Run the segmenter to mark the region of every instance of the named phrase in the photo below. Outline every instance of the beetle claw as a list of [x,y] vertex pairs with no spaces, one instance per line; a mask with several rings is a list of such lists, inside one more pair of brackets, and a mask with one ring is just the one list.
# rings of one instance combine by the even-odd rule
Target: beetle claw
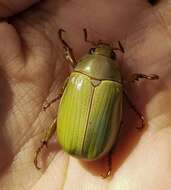
[[42,168],[38,166],[38,157],[40,153],[44,146],[47,148],[48,146],[47,145],[47,141],[43,140],[41,143],[40,147],[38,148],[35,155],[34,164],[36,168],[36,169],[40,170]]
[[106,174],[104,176],[103,174],[101,175],[103,179],[105,179],[111,176],[111,170],[108,170]]
[[41,169],[38,165],[37,155],[36,158],[34,160],[34,164],[36,168],[36,169],[40,170]]
[[43,111],[47,111],[46,110],[49,106],[50,105],[46,104],[44,105],[43,106]]
[[140,112],[138,115],[141,121],[141,126],[137,126],[136,129],[143,129],[145,125],[144,117],[143,114],[142,116]]
[[42,149],[45,145],[46,148],[48,148],[48,145],[46,140],[43,140],[42,143]]
[[151,74],[150,76],[149,74],[149,79],[152,80],[158,80],[159,78],[159,76],[155,74]]
[[41,169],[38,165],[38,156],[40,152],[40,147],[36,152],[35,159],[34,160],[34,164],[36,168],[36,169],[40,170]]

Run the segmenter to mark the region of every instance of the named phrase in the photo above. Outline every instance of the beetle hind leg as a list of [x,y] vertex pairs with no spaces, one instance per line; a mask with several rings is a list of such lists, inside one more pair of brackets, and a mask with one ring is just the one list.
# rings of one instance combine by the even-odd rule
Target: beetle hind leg
[[47,130],[45,136],[40,145],[36,151],[35,153],[34,164],[37,169],[41,169],[39,165],[38,164],[38,159],[39,155],[44,147],[47,147],[49,141],[56,130],[56,123],[57,119],[56,118]]
[[44,141],[44,139],[41,143],[41,145],[39,147],[36,151],[36,152],[34,160],[34,164],[36,168],[37,169],[41,169],[39,165],[38,164],[38,157],[40,153],[44,146],[48,147],[47,146],[47,141]]

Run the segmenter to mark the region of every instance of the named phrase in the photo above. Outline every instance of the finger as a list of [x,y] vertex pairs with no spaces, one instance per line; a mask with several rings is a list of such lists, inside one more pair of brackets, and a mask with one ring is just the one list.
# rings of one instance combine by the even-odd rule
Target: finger
[[19,62],[23,62],[23,59],[21,51],[21,45],[19,37],[14,27],[11,25],[5,22],[1,22],[0,25],[0,57],[1,61],[0,63],[1,67],[6,68],[4,67],[8,68],[6,70],[8,71],[10,67],[8,64],[11,62],[15,62],[17,66]]
[[[166,120],[170,121],[169,117],[170,113],[166,104],[170,105],[170,98],[168,98],[170,93],[169,89],[171,80],[171,66],[170,62],[171,58],[170,41],[170,31],[171,33],[170,24],[170,18],[171,4],[167,1],[159,1],[154,7],[150,7],[146,11],[139,23],[132,31],[128,36],[125,44],[127,52],[125,55],[124,69],[127,64],[127,69],[125,75],[127,74],[129,69],[133,72],[141,72],[150,74],[158,74],[160,79],[153,83],[147,83],[136,88],[132,94],[132,99],[136,99],[136,104],[139,110],[147,110],[147,119],[150,121],[156,119],[158,124],[156,125],[156,129],[161,128],[168,126],[163,123],[164,122],[159,122],[157,118],[162,115],[161,120]],[[151,126],[155,124],[152,123]]]
[[[83,28],[87,27],[96,38],[106,38],[107,40],[115,38],[120,38],[132,26],[136,19],[135,18],[139,17],[140,13],[148,7],[148,3],[145,1],[130,0],[124,1],[125,0],[119,1],[109,1],[107,2],[103,0],[96,2],[95,0],[92,4],[92,1],[88,0],[88,1],[79,1],[68,2],[65,7],[62,8],[58,15],[58,24],[60,25],[68,31],[78,33]],[[73,30],[73,26],[78,26],[78,29]],[[80,15],[78,18],[78,14]]]
[[[39,25],[35,25],[40,29],[42,24],[42,28],[46,33],[53,43],[57,43],[57,40],[54,40],[54,37],[58,37],[54,34],[56,34],[57,28],[66,28],[67,31],[69,31],[68,38],[74,43],[78,46],[82,45],[83,38],[82,29],[86,27],[91,31],[92,37],[101,38],[108,40],[118,39],[122,38],[129,29],[136,21],[142,11],[143,12],[150,5],[145,1],[129,0],[125,1],[123,0],[119,2],[117,1],[109,1],[107,2],[103,0],[97,2],[93,2],[89,0],[87,1],[53,1],[48,1],[38,6],[36,12],[30,11],[27,12],[24,19],[29,22],[35,20],[32,22],[32,26],[35,26],[34,22],[39,22]],[[21,20],[24,17],[20,17]],[[45,23],[46,27],[43,27]],[[23,26],[18,26],[23,28]],[[43,17],[43,19],[40,18]]]
[[[11,64],[5,64],[6,69],[9,73],[9,76],[14,76],[16,73],[23,76],[22,72],[18,72],[19,68],[22,68],[24,63],[27,61],[27,67],[24,71],[34,70],[36,72],[26,73],[33,79],[34,77],[39,75],[51,77],[54,70],[52,66],[62,54],[60,56],[56,50],[59,46],[57,32],[58,28],[63,27],[68,28],[67,39],[72,39],[68,41],[73,45],[76,56],[81,54],[87,44],[83,44],[83,36],[82,32],[83,25],[87,27],[87,23],[90,23],[90,29],[91,33],[99,33],[96,37],[110,40],[111,36],[116,36],[120,33],[113,29],[121,28],[126,24],[120,24],[120,18],[126,19],[130,13],[129,22],[129,26],[132,21],[132,16],[147,5],[134,0],[129,0],[132,6],[129,6],[129,8],[122,10],[121,8],[126,6],[124,0],[118,5],[116,0],[115,3],[106,3],[106,1],[100,1],[99,3],[95,3],[89,11],[91,3],[89,0],[86,5],[84,1],[78,2],[77,1],[71,2],[66,1],[65,3],[54,1],[48,1],[37,6],[37,9],[31,9],[21,15],[15,17],[12,23],[15,29],[10,25],[3,26],[4,30],[1,34],[2,39],[0,52],[2,58],[5,57],[4,61],[9,62],[5,55],[9,55],[11,60],[15,57],[19,58],[23,57],[25,59],[23,60],[14,61],[18,64],[14,67],[14,63],[11,71]],[[59,73],[59,70],[64,67],[62,66],[63,61],[59,60],[56,72]],[[13,43],[7,42],[3,42],[3,39],[7,39],[7,35],[10,42],[13,38]],[[39,60],[40,67],[35,67],[35,60]],[[101,16],[101,9],[103,5],[105,8],[105,13]],[[121,13],[117,12],[115,7],[121,9]],[[116,26],[113,25],[116,18],[118,20]],[[79,18],[76,16],[80,13],[84,13]],[[5,30],[9,30],[11,26],[10,32],[4,32]],[[40,73],[41,69],[39,68],[43,68],[43,72]],[[5,44],[8,48],[3,48]],[[114,19],[110,19],[111,15]],[[88,21],[84,19],[88,17]],[[97,30],[101,28],[101,32]],[[94,12],[98,12],[95,15]],[[100,23],[98,18],[99,18],[100,17]],[[19,38],[17,35],[18,32]],[[16,56],[20,54],[20,56]]]
[[[144,69],[144,65],[158,65],[154,67],[157,69],[159,67],[164,69],[164,73],[169,70],[168,65],[168,63],[164,64],[163,61],[167,60],[169,57],[170,53],[170,38],[169,34],[170,30],[169,23],[169,13],[171,9],[171,5],[169,5],[166,0],[165,3],[159,4],[158,2],[157,6],[148,8],[141,17],[138,24],[135,25],[133,29],[129,34],[127,38],[127,50],[129,50],[128,57],[128,62],[130,61],[129,58],[133,57],[131,61],[135,63],[135,69],[137,69],[136,67],[143,67],[140,69]],[[165,65],[165,67],[162,66]]]
[[11,16],[19,12],[24,10],[25,9],[29,7],[35,3],[39,1],[40,0],[23,0],[25,1],[20,0],[16,1],[16,0],[7,1],[3,0],[0,0],[0,18],[2,18],[6,17]]
[[[58,1],[47,1],[37,6],[37,10],[30,9],[24,14],[13,21],[14,26],[21,36],[21,39],[26,43],[29,48],[27,48],[27,53],[30,49],[34,55],[39,55],[39,58],[43,57],[43,59],[49,59],[53,60],[52,57],[45,57],[50,53],[45,51],[50,51],[52,50],[51,55],[57,55],[58,52],[56,50],[59,46],[58,42],[57,30],[60,28],[65,28],[68,32],[65,36],[74,49],[76,56],[80,56],[85,49],[87,45],[86,43],[82,43],[83,39],[82,28],[87,27],[90,32],[90,36],[94,39],[101,39],[105,41],[111,41],[121,39],[127,34],[134,22],[133,18],[138,17],[139,13],[147,9],[148,5],[147,1],[141,2],[143,1],[132,0],[117,2],[119,1],[111,1],[107,2],[103,0],[93,3],[89,0],[90,1],[66,1],[62,2]],[[49,49],[49,44],[53,45],[54,49]],[[30,61],[30,65],[35,62]],[[42,60],[42,64],[46,62]],[[103,13],[100,11],[104,9]],[[46,40],[41,40],[44,38]],[[46,43],[42,43],[46,41]]]

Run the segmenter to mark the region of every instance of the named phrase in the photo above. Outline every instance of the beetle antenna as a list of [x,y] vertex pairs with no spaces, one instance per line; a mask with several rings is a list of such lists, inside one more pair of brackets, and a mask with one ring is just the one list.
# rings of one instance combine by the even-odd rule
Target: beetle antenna
[[119,40],[118,43],[119,47],[123,54],[124,53],[125,53],[124,47],[123,46]]
[[58,33],[59,37],[60,40],[63,45],[69,49],[71,49],[71,48],[63,38],[62,33],[67,32],[63,29],[59,29]]
[[121,53],[125,53],[125,51],[123,47],[123,46],[119,40],[118,43],[119,48],[115,47],[117,48],[113,47],[113,50],[117,50],[123,52]]
[[97,46],[97,43],[88,39],[88,35],[87,30],[86,28],[83,29],[84,37],[84,41],[93,45],[93,46]]

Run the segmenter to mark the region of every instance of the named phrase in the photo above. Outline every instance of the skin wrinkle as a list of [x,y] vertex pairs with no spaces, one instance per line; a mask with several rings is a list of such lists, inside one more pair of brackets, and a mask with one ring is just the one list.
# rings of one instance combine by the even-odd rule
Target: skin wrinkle
[[[48,48],[52,49],[48,51],[53,52],[54,47],[55,48],[54,44],[50,38],[49,39],[49,35],[47,31],[46,30],[46,29],[41,28],[41,29],[37,26],[31,22],[27,19],[24,19],[21,24],[21,26],[19,25],[16,29],[16,31],[18,27],[21,27],[25,25],[29,26],[29,29],[34,29],[32,32],[33,34],[34,32],[35,29],[35,33],[36,32],[38,36],[39,33],[42,37],[42,38],[46,39],[46,43],[50,44],[48,46]],[[28,48],[25,50],[30,52],[30,54],[34,54],[34,50],[30,50],[35,48],[34,47],[34,46],[31,48],[30,49],[27,45],[25,41],[24,45],[25,43],[24,47],[25,46]],[[26,32],[25,34],[23,30],[20,31],[18,31],[22,37],[23,38],[21,38],[24,43],[24,39],[27,34]],[[55,57],[56,57],[55,53],[51,53],[51,55],[55,55]]]
[[165,29],[168,36],[171,42],[171,31],[170,31],[168,26],[163,15],[162,14],[160,10],[157,10],[157,14],[158,12],[157,17],[158,15],[159,19],[161,26],[163,26]]
[[[25,55],[24,57],[27,58],[29,54],[33,54],[34,52],[34,50],[31,50],[35,47],[29,48],[29,46],[25,44],[27,43],[23,41],[24,37],[25,36],[23,36],[19,38],[23,40],[21,41],[22,47],[26,47],[27,47],[26,49],[24,48],[23,49]],[[44,38],[45,38],[50,45],[49,46],[49,47],[53,47],[53,43],[51,41],[48,37],[46,33],[44,32],[42,35],[42,31],[38,31],[38,30],[37,26],[36,28],[34,28],[36,32],[39,32],[43,37]],[[25,24],[29,25],[30,28],[33,28],[31,24],[30,26],[30,22],[26,22],[26,19],[25,22],[24,20]],[[49,86],[49,90],[53,84],[54,79],[51,77],[52,78],[51,83]],[[43,101],[44,103],[47,98],[48,94],[47,92],[47,96],[46,96],[44,101]],[[29,53],[25,54],[25,52],[29,52],[27,51],[31,52],[28,54]],[[26,67],[24,65],[23,68],[20,69],[23,69]],[[24,46],[23,46],[23,42],[24,42]],[[54,68],[53,71],[55,72]],[[21,24],[24,25],[24,23]],[[52,49],[51,51],[53,51]],[[54,63],[53,65],[55,65]]]
[[[17,141],[15,146],[20,146],[15,150],[15,154],[13,155],[14,157],[15,158],[20,151],[21,149],[22,151],[22,149],[25,145],[25,144],[29,143],[28,142],[27,143],[29,134],[32,135],[33,138],[34,132],[36,129],[37,128],[32,128],[35,130],[31,131],[30,130],[29,128],[27,132],[26,130],[24,134],[22,134],[22,139],[20,139]],[[35,121],[32,121],[32,125],[31,123],[30,127],[34,125],[34,123],[36,123],[38,116],[40,115],[41,109],[40,111],[37,115],[37,118],[35,118]],[[22,112],[23,111],[20,111],[20,115]],[[19,121],[15,121],[18,123],[19,123]],[[25,140],[22,140],[24,139],[25,137]]]

